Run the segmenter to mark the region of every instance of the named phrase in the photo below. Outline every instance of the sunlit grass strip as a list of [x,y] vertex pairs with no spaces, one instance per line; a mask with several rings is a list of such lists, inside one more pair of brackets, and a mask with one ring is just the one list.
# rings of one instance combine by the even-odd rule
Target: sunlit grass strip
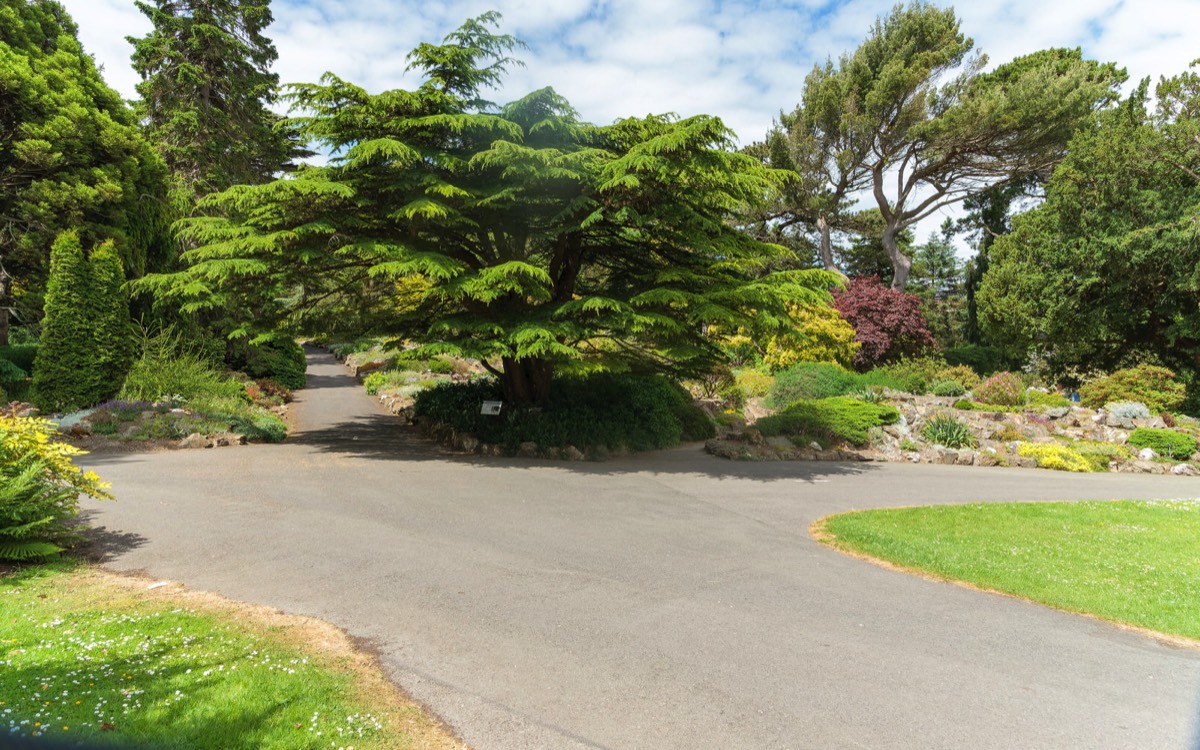
[[117,584],[107,575],[66,565],[26,570],[0,579],[0,745],[7,736],[173,748],[256,749],[457,747],[457,743],[416,707],[334,645],[323,648],[312,641],[334,643],[343,637],[330,626],[292,624],[298,617],[265,621],[250,608],[239,610],[176,593],[148,593],[145,581],[134,586]]
[[1158,501],[979,504],[862,511],[829,517],[816,525],[817,536],[834,547],[880,559],[915,570],[1036,601],[1057,608],[1192,639],[1200,639],[1200,500]]

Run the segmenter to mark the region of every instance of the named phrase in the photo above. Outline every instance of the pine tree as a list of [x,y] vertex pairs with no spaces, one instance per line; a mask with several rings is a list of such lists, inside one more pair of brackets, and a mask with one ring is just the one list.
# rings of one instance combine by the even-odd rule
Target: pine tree
[[65,232],[55,241],[50,253],[50,276],[47,287],[42,337],[35,362],[33,383],[35,403],[43,410],[56,412],[95,404],[101,389],[98,340],[94,333],[94,304],[92,275],[76,232]]
[[128,295],[124,287],[125,277],[120,259],[111,242],[106,242],[93,251],[90,264],[92,283],[92,306],[94,310],[94,333],[97,349],[97,367],[99,375],[99,390],[94,399],[98,401],[113,397],[120,389],[132,360],[131,322]]
[[269,0],[153,0],[136,4],[155,26],[145,38],[127,38],[134,46],[133,67],[141,76],[139,114],[178,182],[191,195],[200,196],[238,184],[258,184],[270,179],[298,153],[285,131],[274,128],[280,117],[268,109],[277,100],[278,76],[269,70],[278,53],[263,32],[272,20]]

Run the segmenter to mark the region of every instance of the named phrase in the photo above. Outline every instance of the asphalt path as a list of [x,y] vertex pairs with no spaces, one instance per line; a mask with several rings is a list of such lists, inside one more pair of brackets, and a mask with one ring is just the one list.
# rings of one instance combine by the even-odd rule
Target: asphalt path
[[335,623],[375,647],[389,675],[479,750],[549,748],[1200,748],[1200,653],[1038,605],[894,572],[833,552],[812,541],[806,530],[819,517],[850,509],[968,501],[1199,497],[1200,481],[1189,478],[882,464],[730,462],[706,456],[697,445],[594,464],[478,458],[446,455],[383,413],[331,356],[310,351],[309,383],[293,407],[294,435],[281,445],[86,457],[84,463],[112,482],[118,502],[85,504],[113,570],[137,572]]

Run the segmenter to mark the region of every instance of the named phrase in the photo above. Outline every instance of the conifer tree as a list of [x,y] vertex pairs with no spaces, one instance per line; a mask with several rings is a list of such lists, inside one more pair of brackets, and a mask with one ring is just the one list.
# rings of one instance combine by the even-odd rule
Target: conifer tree
[[91,303],[94,310],[94,334],[97,349],[98,391],[94,400],[99,401],[113,397],[120,389],[132,360],[131,322],[128,295],[124,287],[125,277],[119,256],[111,242],[105,242],[93,251],[90,262],[92,293]]
[[69,231],[62,234],[52,246],[50,256],[50,275],[47,287],[42,335],[34,367],[33,387],[36,404],[43,410],[55,412],[95,404],[100,388],[99,353],[98,341],[94,333],[94,309],[92,276],[77,233]]
[[102,79],[92,58],[80,48],[75,25],[60,4],[50,0],[0,0],[0,345],[6,344],[9,311],[15,304],[35,317],[40,311],[23,299],[36,300],[46,286],[51,245],[62,231],[75,230],[86,247],[112,238],[125,266],[133,276],[163,268],[174,256],[167,229],[170,220],[166,200],[166,169],[141,134],[127,105]]
[[327,73],[321,83],[294,88],[294,100],[306,115],[295,121],[305,135],[340,155],[330,166],[302,168],[294,179],[232,189],[205,202],[220,216],[193,220],[184,235],[198,246],[186,255],[187,270],[147,280],[144,285],[185,300],[191,309],[238,307],[254,299],[266,322],[280,321],[302,330],[331,310],[339,312],[366,304],[381,312],[376,329],[420,340],[428,353],[441,352],[476,358],[500,378],[508,399],[522,405],[546,401],[555,373],[603,368],[701,372],[723,356],[705,327],[766,333],[790,328],[788,305],[822,303],[835,276],[823,271],[764,271],[785,249],[757,241],[733,228],[733,218],[779,189],[785,176],[732,149],[732,135],[716,117],[647,116],[598,127],[580,121],[565,99],[545,88],[498,109],[483,99],[483,91],[498,82],[518,41],[491,33],[495,13],[468,22],[440,45],[422,44],[409,57],[426,81],[416,89],[373,94]]
[[149,0],[135,4],[153,22],[154,28],[146,37],[128,39],[134,45],[133,66],[143,79],[137,88],[142,98],[138,109],[150,135],[186,195],[202,195],[238,184],[257,184],[270,179],[298,152],[285,132],[274,127],[281,118],[268,109],[277,100],[278,76],[269,70],[277,55],[274,45],[263,33],[272,20],[269,0]]

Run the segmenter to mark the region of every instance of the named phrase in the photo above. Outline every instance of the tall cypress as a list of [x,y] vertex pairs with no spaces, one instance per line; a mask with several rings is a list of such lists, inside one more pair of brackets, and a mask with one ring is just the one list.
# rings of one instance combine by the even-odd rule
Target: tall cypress
[[263,33],[272,20],[269,0],[150,0],[136,5],[153,23],[153,30],[143,38],[128,37],[134,46],[133,67],[141,76],[139,114],[177,181],[189,196],[199,196],[238,184],[260,184],[285,167],[290,157],[298,154],[287,133],[274,127],[281,118],[268,108],[277,100],[278,76],[269,69],[278,56],[273,44]]
[[132,361],[131,321],[128,295],[124,287],[125,275],[120,258],[111,242],[106,242],[93,251],[90,264],[92,283],[92,294],[91,303],[94,310],[94,334],[97,349],[98,389],[94,397],[97,401],[113,397],[120,389]]
[[68,231],[59,236],[50,250],[50,273],[47,287],[42,335],[35,363],[33,384],[35,403],[44,411],[63,411],[96,403],[100,380],[98,340],[94,334],[94,313],[92,277],[77,232]]

